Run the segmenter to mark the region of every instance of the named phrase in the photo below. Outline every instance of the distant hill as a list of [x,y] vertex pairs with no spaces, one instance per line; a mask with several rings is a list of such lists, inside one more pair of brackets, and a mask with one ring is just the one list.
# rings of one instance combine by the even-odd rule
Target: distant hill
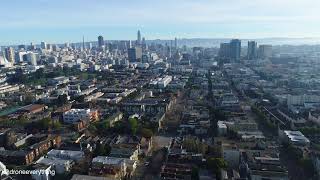
[[[247,45],[247,41],[251,40],[255,40],[259,44],[281,45],[314,45],[319,44],[320,46],[320,38],[263,38],[259,39],[241,39],[242,43],[242,47]],[[212,47],[219,47],[220,43],[227,42],[228,42],[232,39],[226,38],[211,38],[213,39],[207,38],[192,38],[188,39],[184,38],[182,39],[178,39],[178,44],[179,46],[183,46],[185,45],[191,47],[195,46]],[[170,45],[170,40],[148,40],[147,43],[158,43],[163,44],[168,43],[166,44]]]

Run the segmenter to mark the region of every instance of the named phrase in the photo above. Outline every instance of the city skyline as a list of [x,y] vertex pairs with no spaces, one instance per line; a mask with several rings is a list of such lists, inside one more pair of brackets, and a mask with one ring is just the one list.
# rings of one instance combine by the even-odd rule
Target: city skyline
[[129,39],[136,39],[136,32],[139,28],[147,39],[173,39],[174,37],[185,38],[248,38],[252,39],[259,38],[282,37],[304,38],[305,37],[319,37],[319,25],[316,24],[320,20],[320,16],[317,12],[320,2],[315,0],[308,0],[304,1],[300,0],[265,1],[259,0],[254,2],[246,3],[246,0],[223,2],[225,1],[217,1],[201,0],[196,2],[188,0],[182,2],[181,0],[169,1],[153,2],[142,0],[132,2],[130,1],[103,1],[95,0],[90,2],[81,0],[62,1],[60,0],[54,2],[46,0],[37,1],[32,0],[27,3],[20,3],[20,1],[15,0],[3,2],[0,11],[8,16],[0,19],[0,45],[25,44],[32,42],[36,42],[45,41],[54,43],[63,42],[78,42],[84,36],[86,41],[90,41],[95,40],[97,35],[101,34],[106,39],[114,40]]

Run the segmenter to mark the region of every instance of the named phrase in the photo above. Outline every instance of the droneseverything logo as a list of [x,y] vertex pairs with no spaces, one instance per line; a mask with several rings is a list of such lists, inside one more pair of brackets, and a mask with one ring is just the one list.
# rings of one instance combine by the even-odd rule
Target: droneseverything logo
[[1,174],[12,175],[49,175],[54,176],[56,174],[55,170],[16,170],[13,169],[9,170],[5,170],[1,172]]

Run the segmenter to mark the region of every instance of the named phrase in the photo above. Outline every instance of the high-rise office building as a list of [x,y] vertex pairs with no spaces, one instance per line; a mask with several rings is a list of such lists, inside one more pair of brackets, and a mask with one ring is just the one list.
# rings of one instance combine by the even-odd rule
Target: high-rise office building
[[47,46],[46,42],[41,42],[41,49],[46,49],[47,47]]
[[76,49],[76,44],[75,43],[71,43],[71,49]]
[[142,48],[140,47],[136,47],[132,48],[129,48],[128,51],[128,58],[130,62],[133,62],[140,61],[142,57]]
[[52,49],[52,44],[47,44],[46,47],[46,49],[52,51],[53,47]]
[[138,30],[137,35],[137,44],[140,45],[141,45],[141,35],[140,30]]
[[18,49],[21,50],[26,50],[26,46],[24,45],[18,45]]
[[172,52],[173,40],[170,40],[169,52],[169,56],[171,59],[172,55]]
[[144,36],[142,39],[141,46],[144,52],[144,50],[147,50],[147,46],[146,41]]
[[231,60],[235,62],[239,62],[240,61],[241,51],[241,41],[238,39],[234,39],[230,41],[230,56]]
[[[7,63],[7,60],[6,60],[4,52],[0,51],[0,65],[3,65]],[[2,53],[1,54],[1,52],[2,52]]]
[[103,36],[99,35],[101,36],[98,36],[98,47],[100,47],[100,48],[105,45]]
[[57,44],[53,44],[52,47],[53,52],[54,51],[58,51],[60,49],[58,45]]
[[176,51],[178,47],[178,41],[176,37],[174,41],[174,47]]
[[272,57],[272,45],[259,45],[259,47],[258,54],[259,58],[264,58],[262,59]]
[[37,64],[37,58],[35,53],[31,52],[27,54],[26,53],[26,58],[28,63],[34,66],[38,65]]
[[86,49],[85,44],[84,37],[83,35],[82,42],[82,47],[84,51]]
[[8,62],[13,63],[15,62],[15,53],[13,48],[12,47],[8,47],[6,48],[5,49],[5,56]]
[[132,42],[133,41],[129,40],[129,48],[132,48]]
[[143,37],[142,40],[142,45],[145,45],[146,43],[145,37]]
[[254,41],[248,41],[248,43],[247,56],[248,60],[255,60],[253,59],[257,58],[257,43]]
[[25,61],[26,61],[26,56],[24,56],[28,53],[25,51],[20,51],[16,53],[15,57],[15,61],[18,63]]
[[29,51],[30,49],[32,51],[36,49],[36,46],[32,43],[30,43]]
[[219,57],[225,59],[229,59],[230,57],[230,43],[221,43],[220,46],[219,53]]

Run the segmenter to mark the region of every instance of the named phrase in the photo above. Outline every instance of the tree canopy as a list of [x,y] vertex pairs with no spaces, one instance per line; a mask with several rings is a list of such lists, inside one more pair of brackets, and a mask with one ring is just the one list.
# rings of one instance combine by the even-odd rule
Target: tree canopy
[[135,135],[137,131],[138,125],[138,119],[136,118],[130,118],[129,121],[130,128],[133,135],[134,134]]

